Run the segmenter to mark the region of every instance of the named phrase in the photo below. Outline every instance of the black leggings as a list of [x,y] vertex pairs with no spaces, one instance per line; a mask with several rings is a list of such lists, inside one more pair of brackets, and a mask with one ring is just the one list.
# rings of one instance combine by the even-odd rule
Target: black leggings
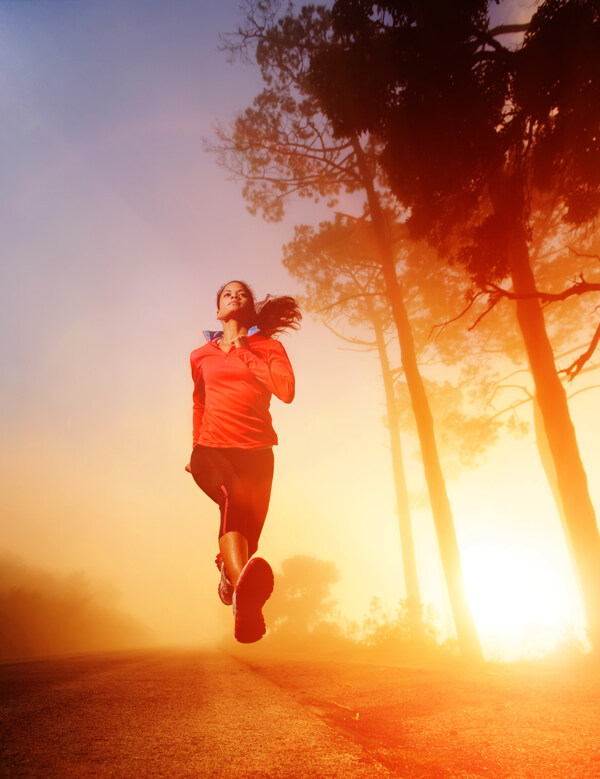
[[252,555],[257,551],[259,538],[264,524],[269,504],[274,468],[274,458],[272,449],[211,448],[197,445],[192,452],[190,463],[193,478],[198,485],[220,508],[220,518],[219,538],[229,531],[237,531],[243,534],[248,542],[248,555]]

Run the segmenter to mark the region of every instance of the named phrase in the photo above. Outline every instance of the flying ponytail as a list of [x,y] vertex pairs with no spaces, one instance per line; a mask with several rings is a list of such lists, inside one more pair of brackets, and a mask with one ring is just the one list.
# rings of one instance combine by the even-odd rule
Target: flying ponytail
[[257,312],[256,323],[259,329],[260,333],[266,336],[272,336],[283,332],[289,329],[297,330],[300,326],[302,315],[294,298],[290,296],[272,296],[268,295],[264,300],[256,304],[255,308]]
[[[302,315],[294,297],[288,296],[273,296],[269,295],[263,300],[257,302],[251,288],[244,281],[234,280],[242,285],[252,301],[253,309],[252,321],[249,322],[249,327],[256,325],[262,335],[270,337],[291,329],[296,330],[300,327]],[[217,296],[217,307],[219,306],[221,294],[227,283],[219,289]]]

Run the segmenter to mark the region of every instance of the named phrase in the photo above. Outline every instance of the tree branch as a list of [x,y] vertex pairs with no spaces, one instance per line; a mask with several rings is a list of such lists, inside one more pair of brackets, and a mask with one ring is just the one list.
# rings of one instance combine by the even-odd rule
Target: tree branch
[[459,320],[464,316],[465,316],[475,303],[477,299],[486,293],[482,290],[473,295],[473,296],[466,307],[455,317],[440,324],[432,326],[430,333],[430,337],[436,329],[439,331],[435,337],[434,341],[447,326]]
[[500,299],[500,297],[493,299],[489,298],[489,304],[485,310],[478,316],[474,322],[468,329],[469,332],[474,329],[487,314],[491,312],[492,309],[496,306]]
[[345,297],[340,298],[328,306],[316,310],[316,313],[322,314],[327,312],[343,304],[352,300],[357,300],[361,298],[370,297],[378,297],[383,296],[384,293],[378,292],[364,292],[359,295],[355,294],[349,295]]
[[548,302],[562,301],[574,295],[580,295],[589,292],[600,292],[600,283],[585,282],[582,273],[579,277],[579,281],[575,281],[571,286],[559,293],[550,293],[537,290],[531,293],[517,293],[506,290],[493,283],[485,283],[482,287],[482,291],[489,295],[490,299],[503,297],[511,300],[522,299],[537,299]]
[[591,342],[587,350],[575,360],[572,364],[562,371],[558,373],[565,373],[565,374],[570,382],[579,374],[583,367],[589,360],[593,354],[600,340],[600,323],[595,332]]
[[499,25],[489,30],[488,33],[490,36],[495,37],[499,35],[520,33],[521,32],[526,32],[529,28],[529,23],[521,23],[519,24],[511,24]]
[[376,342],[365,341],[361,339],[345,336],[338,331],[327,322],[325,320],[321,320],[325,327],[337,337],[346,342],[355,345],[364,347],[363,351],[370,351],[376,348]]
[[569,245],[568,244],[566,248],[578,257],[595,259],[600,261],[600,255],[596,254],[591,254],[578,252],[574,248]]

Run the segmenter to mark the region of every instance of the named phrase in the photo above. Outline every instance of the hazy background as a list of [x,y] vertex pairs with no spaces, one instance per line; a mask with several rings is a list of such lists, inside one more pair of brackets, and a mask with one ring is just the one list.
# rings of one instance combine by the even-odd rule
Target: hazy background
[[[300,292],[281,265],[281,248],[296,222],[321,219],[319,207],[293,210],[283,224],[266,224],[246,213],[239,183],[231,182],[202,146],[216,119],[231,120],[261,88],[258,72],[240,63],[230,64],[218,49],[218,35],[237,26],[238,2],[133,0],[4,0],[0,2],[0,201],[0,285],[2,453],[1,462],[3,580],[8,587],[27,580],[23,570],[48,572],[55,582],[80,572],[79,587],[146,626],[160,642],[206,642],[230,633],[230,615],[216,598],[217,511],[184,471],[191,445],[190,351],[203,343],[202,330],[215,325],[215,289],[233,277],[249,281],[258,295]],[[341,578],[332,589],[343,618],[362,619],[375,595],[390,609],[404,595],[383,395],[376,356],[348,351],[322,325],[307,318],[300,333],[283,338],[297,375],[297,397],[290,407],[273,400],[273,417],[280,439],[271,507],[260,550],[277,571],[285,559],[299,554],[333,562]],[[567,631],[581,627],[581,615],[561,528],[532,438],[504,441],[489,454],[486,464],[449,484],[471,605],[487,656],[510,658],[551,646]],[[430,512],[425,506],[414,514],[415,537],[424,599],[434,605],[446,630],[446,606]],[[586,392],[573,400],[572,411],[594,499],[599,506],[596,394]],[[423,488],[423,475],[416,459],[406,456],[409,481],[415,493]]]

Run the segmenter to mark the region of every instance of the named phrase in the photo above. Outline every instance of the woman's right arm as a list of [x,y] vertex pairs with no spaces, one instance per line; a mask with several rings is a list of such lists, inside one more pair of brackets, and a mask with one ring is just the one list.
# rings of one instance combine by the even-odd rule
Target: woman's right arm
[[197,389],[195,388],[193,396],[193,447],[197,445],[200,434],[200,430],[204,412],[204,404],[203,399]]
[[200,435],[201,426],[204,413],[205,401],[204,383],[201,372],[197,363],[194,359],[192,353],[191,362],[191,366],[192,378],[194,383],[193,400],[193,447],[197,445]]

